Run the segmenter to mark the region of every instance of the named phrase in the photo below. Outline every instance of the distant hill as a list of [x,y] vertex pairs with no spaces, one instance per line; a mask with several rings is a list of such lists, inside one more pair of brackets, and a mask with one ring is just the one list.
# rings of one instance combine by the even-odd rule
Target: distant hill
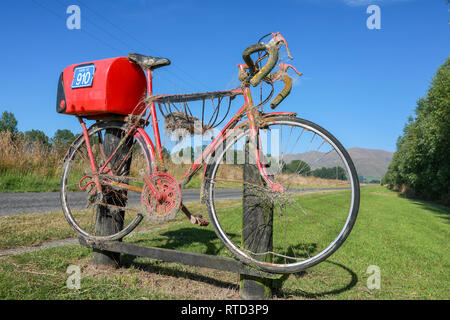
[[392,160],[393,152],[382,150],[373,149],[355,148],[351,148],[347,150],[355,164],[358,174],[364,176],[383,177],[386,172],[388,167]]
[[[382,178],[386,172],[389,165],[392,160],[393,153],[383,150],[359,148],[350,148],[348,151],[357,169],[358,175],[368,176]],[[334,167],[338,161],[337,154],[334,153],[330,154],[325,154],[321,152],[313,151],[308,151],[310,152],[295,154],[291,154],[285,155],[285,162],[289,163],[293,160],[301,160],[305,161],[311,165],[311,169],[315,169],[323,167]]]

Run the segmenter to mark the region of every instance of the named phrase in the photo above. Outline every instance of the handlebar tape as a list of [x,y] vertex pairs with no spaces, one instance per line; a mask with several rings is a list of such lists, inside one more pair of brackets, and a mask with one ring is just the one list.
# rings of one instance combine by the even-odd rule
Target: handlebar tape
[[281,92],[273,99],[270,105],[272,109],[275,109],[289,94],[292,88],[292,78],[286,74],[282,76],[282,81],[283,81],[285,85]]
[[[271,71],[275,66],[278,60],[278,47],[275,45],[271,46],[261,43],[253,45],[244,50],[243,54],[243,58],[249,69],[251,75],[255,74],[252,78],[250,82],[253,87],[257,86]],[[259,70],[256,74],[254,73],[257,71],[257,67],[253,61],[250,56],[253,52],[254,53],[259,51],[267,51],[269,55],[268,60],[265,66]]]
[[249,69],[251,75],[255,74],[257,70],[257,67],[250,56],[253,53],[266,50],[266,45],[262,43],[257,43],[259,44],[252,45],[245,49],[242,56],[244,61],[247,65]]

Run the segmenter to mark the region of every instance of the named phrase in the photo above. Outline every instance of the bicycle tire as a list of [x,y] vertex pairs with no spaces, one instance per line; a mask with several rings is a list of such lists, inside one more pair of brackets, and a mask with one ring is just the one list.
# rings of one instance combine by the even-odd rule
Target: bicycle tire
[[[72,165],[75,166],[75,159],[82,157],[78,155],[86,148],[85,143],[84,136],[80,134],[71,145],[64,160],[63,167],[63,171],[61,181],[60,196],[63,212],[66,219],[73,230],[83,237],[92,240],[99,240],[104,241],[121,239],[135,229],[143,218],[142,213],[137,213],[135,217],[118,231],[112,234],[104,235],[96,235],[93,230],[85,230],[89,228],[82,225],[81,220],[86,218],[76,217],[71,207],[71,201],[68,201],[70,185],[69,181],[73,180],[71,174],[75,169],[71,170]],[[123,122],[98,122],[88,129],[89,137],[93,139],[94,135],[103,131],[107,132],[117,130],[122,131],[124,135],[128,131]],[[150,174],[151,170],[151,162],[149,152],[143,139],[138,133],[130,138],[135,143],[139,144],[141,153],[145,159],[146,165],[146,169]],[[89,199],[89,193],[85,191],[80,197]],[[75,182],[79,181],[80,186],[82,179],[80,174],[77,174]],[[126,155],[126,159],[120,161],[131,161],[132,156]],[[126,203],[122,208],[125,214],[128,209]],[[97,210],[98,205],[94,205],[92,210]],[[123,164],[119,170],[123,175]],[[85,169],[88,173],[91,170],[90,167]]]
[[[351,231],[355,223],[358,214],[360,197],[359,183],[355,167],[348,153],[342,145],[333,135],[323,128],[316,124],[303,119],[285,116],[279,116],[269,122],[273,124],[293,123],[322,136],[341,154],[344,163],[348,172],[351,189],[351,202],[345,222],[337,237],[333,239],[329,245],[317,254],[300,262],[276,265],[263,261],[257,260],[246,252],[240,245],[235,243],[223,228],[215,206],[214,194],[215,176],[218,171],[219,163],[228,149],[232,147],[239,137],[224,142],[225,147],[209,159],[205,173],[206,182],[205,185],[205,200],[211,222],[218,237],[235,257],[242,262],[265,271],[277,273],[291,273],[298,272],[311,267],[325,260],[339,248],[347,238]],[[240,137],[249,136],[249,130],[248,125],[244,125]]]

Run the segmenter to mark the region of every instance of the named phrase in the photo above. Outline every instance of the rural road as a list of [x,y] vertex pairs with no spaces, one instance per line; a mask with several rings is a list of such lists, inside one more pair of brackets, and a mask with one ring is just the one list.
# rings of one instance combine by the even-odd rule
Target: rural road
[[[60,193],[58,192],[30,192],[28,193],[0,193],[0,216],[4,216],[23,213],[41,213],[61,210]],[[185,202],[199,201],[200,197],[200,189],[185,189],[187,190],[182,190],[183,200]],[[242,197],[242,191],[239,189],[230,189],[228,190],[223,190],[218,194],[218,198],[223,199],[234,199]],[[70,201],[74,201],[77,203],[74,208],[77,209],[85,208],[86,202],[84,193],[73,192],[69,197]],[[131,202],[140,205],[140,199],[135,192],[136,197],[131,197]]]
[[[61,209],[60,194],[59,192],[31,192],[27,193],[0,193],[0,216],[5,216],[24,213],[42,213],[62,210]],[[221,200],[230,199],[238,199],[242,197],[242,189],[223,189],[216,192],[216,197]],[[86,206],[86,201],[84,193],[78,192],[72,192],[69,196],[70,201],[72,204],[70,209],[82,209]],[[184,202],[200,201],[200,189],[184,189],[182,192]],[[341,189],[348,189],[346,188],[322,188],[318,189],[299,189],[298,192],[319,191],[323,191]],[[137,193],[134,193],[135,197],[130,197],[131,204],[140,205],[140,198]]]

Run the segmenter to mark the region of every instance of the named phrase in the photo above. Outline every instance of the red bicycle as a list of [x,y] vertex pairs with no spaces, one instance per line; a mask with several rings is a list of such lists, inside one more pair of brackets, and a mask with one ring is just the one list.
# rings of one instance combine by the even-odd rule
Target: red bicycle
[[[206,226],[209,222],[200,216],[191,214],[183,201],[182,191],[196,174],[202,176],[199,196],[206,205],[212,225],[217,235],[234,256],[243,262],[271,272],[297,272],[321,262],[338,249],[348,236],[355,222],[359,206],[359,184],[355,168],[347,151],[335,137],[318,125],[300,118],[293,112],[279,112],[265,113],[262,108],[273,96],[275,82],[284,81],[284,89],[269,103],[272,109],[278,106],[291,91],[293,80],[288,74],[289,69],[301,75],[291,64],[279,63],[279,50],[284,44],[290,57],[288,45],[280,33],[272,33],[242,52],[245,64],[238,64],[240,86],[234,90],[172,95],[154,95],[152,91],[152,76],[155,69],[171,64],[168,59],[151,57],[132,53],[128,56],[73,65],[65,69],[59,80],[57,107],[58,112],[77,116],[83,131],[71,145],[64,160],[61,188],[61,201],[64,214],[72,228],[82,236],[94,240],[117,240],[129,234],[146,217],[155,222],[173,219],[180,208],[193,223]],[[199,155],[181,178],[175,178],[170,169],[175,167],[174,154],[163,152],[157,116],[157,107],[165,118],[167,131],[180,130],[188,134],[201,135],[222,123],[228,115],[231,104],[239,96],[243,97],[244,103]],[[105,213],[117,226],[117,232],[107,235],[98,227]],[[258,105],[253,102],[252,87],[265,86],[270,92]],[[260,218],[244,217],[250,205],[262,208],[268,212]],[[189,103],[201,103],[202,119],[193,117]],[[269,238],[256,235],[269,226],[271,230]],[[225,116],[219,117],[220,106],[228,101]],[[248,239],[265,242],[266,251],[260,251],[261,243],[249,243]],[[150,123],[153,133],[153,142],[144,129]],[[205,110],[212,110],[212,115],[207,122],[204,117]],[[84,119],[96,120],[88,129]],[[251,235],[246,228],[249,220],[252,225]],[[87,209],[79,208],[82,200]],[[205,106],[210,100],[214,108]],[[278,71],[270,73],[278,65]]]

